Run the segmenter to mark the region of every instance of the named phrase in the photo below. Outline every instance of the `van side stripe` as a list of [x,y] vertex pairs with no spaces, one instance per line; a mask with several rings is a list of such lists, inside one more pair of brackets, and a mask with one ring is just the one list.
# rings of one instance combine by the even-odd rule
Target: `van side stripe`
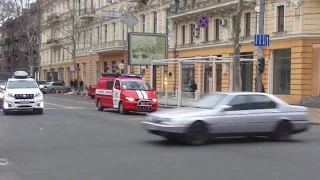
[[112,95],[112,90],[98,89],[96,89],[95,94],[98,95]]

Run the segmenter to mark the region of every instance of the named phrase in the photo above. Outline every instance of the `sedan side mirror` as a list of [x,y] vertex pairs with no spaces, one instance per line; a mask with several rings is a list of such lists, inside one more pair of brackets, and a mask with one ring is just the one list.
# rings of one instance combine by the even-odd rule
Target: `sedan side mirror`
[[44,89],[44,85],[39,85],[39,89]]
[[0,89],[5,90],[5,85],[0,85]]
[[233,107],[229,105],[222,105],[220,111],[227,111],[231,109]]

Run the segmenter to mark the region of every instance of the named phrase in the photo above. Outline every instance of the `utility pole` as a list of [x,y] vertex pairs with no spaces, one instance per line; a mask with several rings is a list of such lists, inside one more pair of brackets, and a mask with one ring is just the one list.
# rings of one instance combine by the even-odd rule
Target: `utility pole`
[[232,90],[235,91],[241,91],[242,89],[241,75],[240,62],[240,54],[241,46],[240,42],[241,24],[241,19],[242,17],[244,0],[239,0],[236,16],[235,14],[235,26],[233,30],[234,46],[234,57],[232,62],[233,70],[233,77]]
[[[258,92],[262,92],[263,88],[262,77],[262,73],[264,73],[259,70],[259,59],[263,58],[263,46],[258,46],[258,59],[256,69],[256,91]],[[258,34],[264,34],[264,22],[265,4],[265,0],[260,0],[259,9],[259,23]]]

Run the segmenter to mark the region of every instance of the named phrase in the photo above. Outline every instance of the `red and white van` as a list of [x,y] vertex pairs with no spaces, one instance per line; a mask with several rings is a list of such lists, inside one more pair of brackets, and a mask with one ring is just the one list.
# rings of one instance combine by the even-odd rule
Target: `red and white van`
[[150,86],[146,81],[142,80],[142,75],[132,75],[109,73],[103,73],[97,84],[95,94],[95,102],[99,112],[106,108],[111,108],[118,109],[119,113],[124,114],[129,111],[144,112],[152,112],[157,111],[158,107],[158,102],[157,98],[155,94],[155,89],[150,87]]

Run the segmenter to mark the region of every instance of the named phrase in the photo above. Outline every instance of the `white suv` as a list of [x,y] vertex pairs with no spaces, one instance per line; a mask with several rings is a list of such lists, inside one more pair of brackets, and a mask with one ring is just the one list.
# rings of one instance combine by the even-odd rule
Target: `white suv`
[[3,111],[5,115],[9,114],[12,111],[21,111],[32,110],[36,113],[39,114],[43,114],[44,103],[43,102],[43,95],[41,91],[39,90],[44,87],[42,85],[38,86],[37,82],[33,79],[29,77],[27,72],[23,71],[18,71],[14,72],[13,78],[8,79],[6,85],[1,85],[1,89],[2,89],[4,94],[3,101]]

